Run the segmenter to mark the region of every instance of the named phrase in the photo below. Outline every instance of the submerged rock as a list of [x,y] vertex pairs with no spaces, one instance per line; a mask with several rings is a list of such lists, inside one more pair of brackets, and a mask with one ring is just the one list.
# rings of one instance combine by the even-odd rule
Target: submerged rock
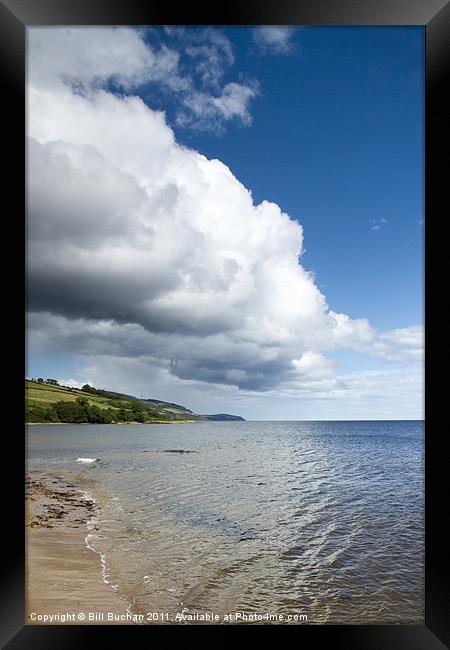
[[165,450],[162,450],[166,453],[177,453],[181,454],[188,453],[198,453],[197,451],[193,450],[175,449],[169,449]]

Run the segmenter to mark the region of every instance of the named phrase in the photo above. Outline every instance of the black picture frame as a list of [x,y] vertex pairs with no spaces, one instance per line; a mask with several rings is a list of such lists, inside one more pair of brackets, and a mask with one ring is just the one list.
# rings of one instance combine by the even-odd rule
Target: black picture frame
[[[4,550],[1,587],[1,645],[11,650],[91,647],[110,635],[113,646],[140,644],[145,641],[168,643],[181,633],[183,643],[197,637],[213,632],[215,640],[231,641],[238,631],[244,641],[262,633],[268,643],[287,633],[308,649],[322,643],[327,647],[368,650],[384,649],[433,650],[450,646],[449,570],[448,553],[450,548],[446,509],[442,504],[442,495],[448,495],[447,478],[446,432],[438,428],[436,411],[440,397],[430,387],[432,359],[441,352],[437,346],[441,340],[435,325],[441,318],[430,302],[430,282],[445,269],[438,261],[447,257],[429,253],[439,236],[436,232],[448,200],[447,120],[450,113],[446,90],[450,77],[450,3],[440,0],[268,0],[229,3],[219,6],[186,3],[177,7],[150,0],[0,0],[0,59],[3,93],[4,135],[9,179],[3,187],[3,205],[11,206],[4,216],[9,226],[14,226],[19,251],[23,250],[25,178],[24,154],[25,150],[25,32],[27,27],[38,25],[141,25],[149,24],[232,25],[294,24],[303,25],[419,25],[425,28],[426,52],[425,170],[426,259],[426,331],[433,334],[426,337],[426,400],[425,486],[426,526],[425,625],[413,626],[352,625],[244,626],[155,626],[135,627],[31,626],[24,623],[24,441],[21,432],[23,425],[16,417],[18,428],[8,435],[7,463],[11,468],[5,507]],[[22,310],[21,288],[25,281],[24,268],[19,264],[7,279],[15,275],[15,289],[6,288],[6,299]],[[9,315],[9,344],[21,351],[23,343],[23,324]],[[15,360],[12,387],[20,396],[23,389],[23,367]]]

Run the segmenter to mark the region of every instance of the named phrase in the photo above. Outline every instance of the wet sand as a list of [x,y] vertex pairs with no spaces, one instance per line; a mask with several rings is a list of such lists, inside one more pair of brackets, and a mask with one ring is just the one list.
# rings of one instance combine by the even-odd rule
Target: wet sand
[[[103,581],[101,559],[99,554],[87,547],[85,539],[89,531],[87,525],[94,525],[93,519],[98,506],[89,495],[89,481],[83,477],[55,472],[31,472],[26,480],[26,624],[133,624],[127,611],[127,603],[122,600],[110,585]],[[116,616],[120,620],[110,620],[108,613]]]

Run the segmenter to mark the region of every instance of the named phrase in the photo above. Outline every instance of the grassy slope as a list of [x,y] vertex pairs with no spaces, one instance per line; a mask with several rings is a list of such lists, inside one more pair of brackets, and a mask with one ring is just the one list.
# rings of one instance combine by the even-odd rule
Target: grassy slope
[[99,395],[92,395],[79,389],[41,384],[27,380],[25,384],[26,390],[26,403],[30,406],[49,406],[60,401],[75,402],[78,397],[86,398],[90,405],[103,409],[109,408],[115,410],[128,409],[137,402],[148,414],[149,419],[166,421],[175,420],[198,420],[202,418],[184,407],[155,400],[141,400],[132,396],[106,391],[107,396]]

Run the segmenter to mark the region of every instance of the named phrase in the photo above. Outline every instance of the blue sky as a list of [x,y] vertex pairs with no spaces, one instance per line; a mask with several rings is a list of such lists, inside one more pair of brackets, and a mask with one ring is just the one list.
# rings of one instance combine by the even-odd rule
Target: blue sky
[[[303,263],[314,272],[332,308],[337,308],[354,317],[367,317],[378,328],[404,327],[423,321],[423,229],[420,222],[424,214],[423,192],[424,136],[424,37],[422,28],[344,28],[302,28],[292,37],[297,45],[292,54],[283,56],[251,55],[253,46],[248,29],[237,28],[226,30],[237,51],[236,58],[245,74],[258,79],[261,85],[261,97],[254,102],[252,127],[230,129],[223,137],[199,136],[175,128],[178,138],[211,157],[217,157],[226,163],[246,187],[250,188],[257,202],[263,199],[273,200],[304,225],[306,242]],[[372,223],[382,219],[388,222],[373,232]]]
[[[224,163],[252,195],[255,204],[268,199],[303,226],[304,249],[300,262],[313,276],[330,309],[356,319],[367,319],[375,330],[384,332],[423,325],[423,248],[424,190],[423,186],[424,34],[421,27],[391,28],[298,28],[272,40],[259,38],[251,28],[220,28],[223,71],[209,86],[209,92],[217,94],[227,83],[234,82],[253,93],[240,115],[209,123],[179,118],[181,92],[173,90],[184,74],[196,82],[203,75],[209,61],[189,54],[189,48],[200,46],[203,29],[190,31],[199,35],[196,42],[182,30],[176,33],[161,29],[140,30],[142,41],[161,54],[165,48],[179,53],[177,73],[171,86],[145,79],[124,93],[140,96],[150,109],[163,110],[178,143]],[[30,345],[27,375],[89,380],[87,356],[62,347]],[[385,359],[366,355],[364,350],[339,347],[325,352],[341,372],[378,372],[387,367]],[[295,417],[295,408],[286,408],[286,397],[247,395],[248,404],[239,392],[247,417],[279,417],[284,411]],[[179,401],[193,400],[186,405],[204,410],[204,402],[178,386],[176,396],[171,385],[154,396]],[[324,396],[310,398],[310,417],[320,418]],[[111,93],[123,98],[123,85],[113,76],[104,87]],[[348,407],[341,409],[338,399],[328,397],[333,402],[332,417],[350,417]],[[415,408],[409,403],[403,415],[421,416],[415,391]],[[374,417],[383,410],[372,408],[354,411]],[[133,382],[123,378],[121,389],[137,390]],[[226,396],[223,406],[232,408],[235,397]],[[219,391],[213,400],[217,408],[221,404]],[[405,365],[400,372],[409,372]]]

